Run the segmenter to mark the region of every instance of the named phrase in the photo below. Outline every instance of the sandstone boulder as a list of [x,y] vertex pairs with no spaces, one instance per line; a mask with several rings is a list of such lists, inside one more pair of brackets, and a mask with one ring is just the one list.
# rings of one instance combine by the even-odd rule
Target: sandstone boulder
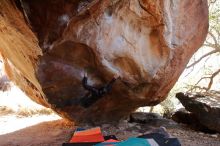
[[202,125],[213,131],[217,131],[220,132],[220,99],[215,97],[212,97],[197,95],[190,94],[178,93],[176,96],[182,104],[186,109],[188,111],[192,114],[194,115],[193,118],[194,121],[190,121],[194,123],[194,125]]
[[[0,49],[8,76],[33,100],[45,106],[53,109],[61,115],[76,122],[98,122],[115,121],[127,116],[133,111],[139,107],[156,105],[165,99],[168,93],[175,83],[191,57],[196,50],[202,45],[207,33],[208,27],[208,11],[207,0],[105,0],[14,0],[0,0]],[[89,84],[94,86],[99,87],[111,80],[115,74],[120,75],[121,79],[116,81],[111,92],[100,99],[87,109],[76,104],[65,106],[68,103],[74,103],[75,99],[81,98],[86,95],[87,91],[83,88],[81,82],[84,72],[88,73]]]
[[178,123],[182,123],[185,124],[192,129],[197,131],[201,131],[207,133],[216,133],[216,131],[212,130],[211,130],[204,125],[200,123],[199,118],[198,120],[197,115],[188,111],[184,108],[182,109],[181,109],[175,112],[172,116],[172,120],[173,120]]

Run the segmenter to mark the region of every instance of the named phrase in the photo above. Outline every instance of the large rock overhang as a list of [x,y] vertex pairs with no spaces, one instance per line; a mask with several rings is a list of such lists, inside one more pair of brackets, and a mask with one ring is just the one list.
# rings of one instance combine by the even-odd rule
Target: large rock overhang
[[[45,0],[23,0],[19,1],[5,0],[0,1],[0,50],[3,56],[6,69],[8,75],[22,90],[26,92],[31,99],[45,106],[53,109],[64,117],[77,122],[95,122],[116,121],[128,115],[138,107],[156,105],[165,99],[168,93],[178,79],[192,55],[203,43],[206,37],[208,29],[208,6],[206,0],[116,0]],[[65,106],[68,102],[85,96],[87,92],[82,86],[81,81],[83,77],[83,72],[88,72],[89,83],[94,86],[99,87],[111,80],[116,73],[122,78],[115,83],[111,92],[103,97],[87,109],[76,104]]]

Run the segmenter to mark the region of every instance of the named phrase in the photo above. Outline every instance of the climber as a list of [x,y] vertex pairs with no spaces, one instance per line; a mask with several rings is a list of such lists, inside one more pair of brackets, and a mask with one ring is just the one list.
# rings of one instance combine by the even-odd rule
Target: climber
[[112,88],[112,87],[115,82],[119,77],[119,75],[115,75],[111,81],[107,84],[100,88],[94,87],[90,85],[89,86],[87,82],[88,78],[86,73],[85,72],[84,77],[82,81],[82,84],[84,88],[84,89],[89,91],[87,95],[80,100],[80,105],[81,105],[86,108],[88,107],[104,96],[106,94],[110,92]]

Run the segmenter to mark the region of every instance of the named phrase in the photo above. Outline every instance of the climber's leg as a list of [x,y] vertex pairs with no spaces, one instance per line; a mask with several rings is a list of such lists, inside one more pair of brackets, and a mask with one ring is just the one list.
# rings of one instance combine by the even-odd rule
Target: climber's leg
[[113,85],[118,78],[119,77],[114,77],[105,87],[108,93],[110,90],[111,90]]

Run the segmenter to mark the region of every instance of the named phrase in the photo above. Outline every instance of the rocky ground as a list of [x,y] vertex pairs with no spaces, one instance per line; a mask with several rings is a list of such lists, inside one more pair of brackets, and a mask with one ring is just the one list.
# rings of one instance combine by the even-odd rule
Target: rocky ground
[[[40,123],[11,133],[5,134],[0,135],[0,145],[3,146],[52,146],[50,145],[56,146],[60,146],[64,142],[68,142],[68,141],[73,133],[75,128],[72,123],[70,123],[63,119],[58,120],[50,121]],[[171,123],[166,126],[167,131],[173,136],[178,138],[183,146],[220,146],[220,134],[207,134],[191,130],[184,125],[176,124],[172,125],[173,122],[169,122]],[[103,134],[115,134],[118,138],[122,140],[127,138],[131,136],[137,136],[155,128],[155,125],[128,123],[127,121],[123,121],[114,126],[106,124],[102,126]],[[161,126],[165,126],[162,123]]]
[[179,138],[180,141],[183,146],[219,146],[220,144],[220,135],[218,134],[207,134],[200,132],[195,131],[190,129],[185,126],[179,126],[181,127],[170,129],[168,129],[168,132],[171,133],[172,136]]

